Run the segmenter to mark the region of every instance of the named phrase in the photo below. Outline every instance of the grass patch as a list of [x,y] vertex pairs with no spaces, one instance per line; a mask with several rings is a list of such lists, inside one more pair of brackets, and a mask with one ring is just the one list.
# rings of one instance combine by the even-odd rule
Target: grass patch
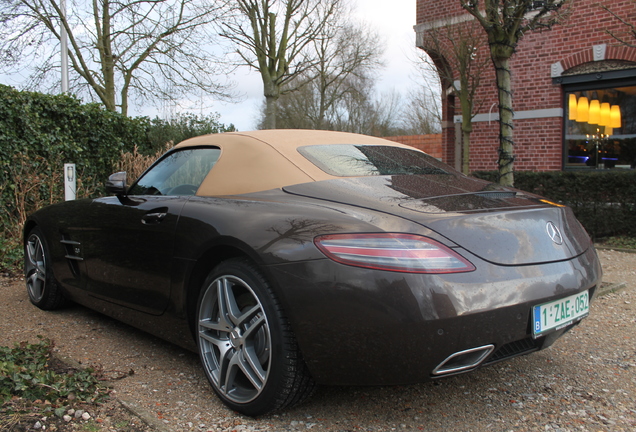
[[597,243],[602,246],[609,247],[625,249],[636,249],[636,238],[627,236],[615,236],[599,239]]

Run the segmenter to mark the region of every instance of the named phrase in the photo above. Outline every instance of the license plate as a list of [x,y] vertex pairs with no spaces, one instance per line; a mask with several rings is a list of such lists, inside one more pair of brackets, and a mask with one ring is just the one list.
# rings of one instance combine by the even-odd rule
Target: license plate
[[554,330],[558,330],[580,320],[589,314],[589,292],[587,291],[581,293],[533,307],[533,335],[535,338]]

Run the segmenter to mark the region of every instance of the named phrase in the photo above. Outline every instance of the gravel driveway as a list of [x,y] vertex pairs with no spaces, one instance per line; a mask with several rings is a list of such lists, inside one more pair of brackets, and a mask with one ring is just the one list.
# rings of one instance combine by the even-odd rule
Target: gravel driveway
[[[15,341],[36,341],[36,334],[54,339],[59,354],[87,365],[101,365],[109,376],[122,378],[112,382],[118,398],[137,408],[158,429],[171,431],[366,431],[635,431],[636,425],[636,254],[600,250],[605,282],[626,283],[622,290],[597,299],[588,318],[549,349],[463,375],[432,383],[395,387],[322,387],[308,402],[288,411],[256,419],[245,417],[228,410],[216,399],[200,367],[197,355],[79,306],[55,312],[43,312],[29,304],[23,281],[0,280],[0,345],[12,345]],[[124,430],[111,425],[105,430]],[[398,356],[403,354],[395,351],[386,355]]]

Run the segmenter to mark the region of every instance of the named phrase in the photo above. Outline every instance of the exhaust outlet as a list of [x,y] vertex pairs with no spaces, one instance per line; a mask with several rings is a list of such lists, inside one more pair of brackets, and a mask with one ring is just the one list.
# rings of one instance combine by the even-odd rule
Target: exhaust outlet
[[494,351],[495,346],[491,344],[454,353],[448,357],[433,370],[432,375],[439,376],[459,372],[477,367],[480,364]]

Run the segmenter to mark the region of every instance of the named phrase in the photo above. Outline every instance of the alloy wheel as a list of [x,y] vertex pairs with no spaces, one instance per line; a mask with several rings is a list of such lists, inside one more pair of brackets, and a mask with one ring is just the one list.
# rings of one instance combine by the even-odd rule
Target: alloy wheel
[[263,390],[267,381],[271,364],[271,342],[270,327],[262,305],[254,291],[246,282],[236,276],[226,275],[217,278],[208,286],[199,306],[198,321],[198,337],[202,360],[213,385],[220,394],[234,403],[244,404],[256,399]]
[[37,235],[33,234],[28,238],[26,245],[26,252],[27,258],[25,261],[25,266],[26,282],[29,295],[34,302],[39,302],[42,300],[46,286],[46,259],[43,245],[41,240]]

